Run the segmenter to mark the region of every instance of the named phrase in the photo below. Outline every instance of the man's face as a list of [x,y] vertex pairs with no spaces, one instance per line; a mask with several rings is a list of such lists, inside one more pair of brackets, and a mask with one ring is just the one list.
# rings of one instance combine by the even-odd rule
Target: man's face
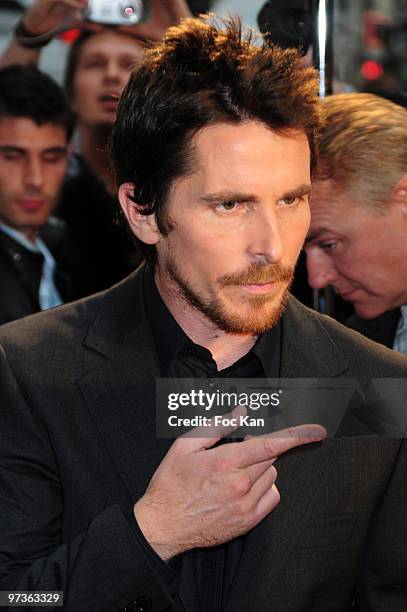
[[36,125],[31,119],[25,118],[4,117],[0,121],[0,222],[24,233],[32,240],[39,228],[44,225],[54,208],[66,172],[67,138],[65,127],[53,124]]
[[85,41],[81,50],[79,62],[73,80],[73,97],[71,101],[73,109],[77,115],[80,123],[86,125],[112,125],[115,121],[119,97],[128,81],[132,69],[136,61],[142,58],[143,50],[141,46],[132,36],[112,31],[104,31],[91,36]]
[[304,133],[297,131],[284,135],[278,135],[259,122],[248,121],[237,125],[219,124],[203,129],[194,138],[196,153],[196,168],[193,174],[176,181],[170,193],[167,209],[173,228],[166,237],[161,236],[157,245],[158,262],[156,276],[158,286],[167,296],[172,295],[202,313],[219,328],[229,333],[258,334],[273,326],[279,318],[292,277],[293,271],[309,225],[310,155],[308,142]]
[[397,206],[390,204],[385,214],[380,214],[373,209],[349,200],[345,193],[337,188],[331,179],[313,182],[311,198],[311,224],[305,248],[307,257],[308,280],[311,286],[318,290],[330,284],[338,294],[353,304],[358,315],[367,319],[373,318],[407,301],[407,261],[406,224],[405,217]]

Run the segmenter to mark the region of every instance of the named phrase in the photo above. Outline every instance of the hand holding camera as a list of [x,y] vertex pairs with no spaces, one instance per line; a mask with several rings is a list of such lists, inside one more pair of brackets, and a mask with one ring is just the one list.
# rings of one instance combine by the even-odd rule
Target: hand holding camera
[[23,18],[24,27],[34,35],[40,35],[58,29],[64,24],[83,20],[82,13],[87,4],[87,0],[35,0],[31,6],[25,12]]
[[83,28],[98,30],[107,25],[114,26],[142,39],[160,40],[168,27],[177,23],[183,18],[192,16],[185,0],[35,0],[25,13],[22,20],[24,28],[33,36],[39,36],[48,33],[55,35],[62,30],[70,28]]

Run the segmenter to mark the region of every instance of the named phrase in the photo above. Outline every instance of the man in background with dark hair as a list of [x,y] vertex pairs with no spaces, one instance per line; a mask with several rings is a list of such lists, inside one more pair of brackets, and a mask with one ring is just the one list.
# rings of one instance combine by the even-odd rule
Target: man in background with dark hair
[[[157,434],[157,420],[167,418],[166,406],[155,408],[157,379],[201,379],[216,389],[216,380],[303,378],[349,378],[406,377],[406,360],[354,334],[334,321],[307,310],[288,294],[294,266],[308,229],[311,167],[315,167],[319,109],[315,71],[303,68],[297,51],[258,45],[233,21],[220,24],[192,19],[168,31],[162,43],[150,49],[133,74],[120,103],[112,144],[121,204],[132,231],[146,249],[149,262],[124,281],[104,293],[1,329],[0,369],[2,402],[0,439],[0,589],[63,590],[65,611],[246,612],[341,612],[352,609],[401,612],[406,610],[407,529],[406,458],[404,440],[355,437],[328,441],[323,426],[304,424],[312,418],[305,409],[299,425],[267,436],[220,444],[238,425],[209,425],[173,442]],[[230,418],[242,418],[245,409],[238,407]],[[361,422],[358,431],[364,436],[370,429]],[[332,407],[323,405],[328,422]]]
[[66,169],[68,142],[72,126],[72,119],[68,104],[61,89],[51,78],[32,67],[19,67],[15,66],[0,70],[0,303],[0,324],[58,305],[74,297],[72,283],[68,275],[69,255],[63,222],[50,219],[60,192]]

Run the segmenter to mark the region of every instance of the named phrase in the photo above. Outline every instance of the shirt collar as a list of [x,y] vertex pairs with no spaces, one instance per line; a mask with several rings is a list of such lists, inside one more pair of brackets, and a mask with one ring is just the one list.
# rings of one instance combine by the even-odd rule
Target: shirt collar
[[[144,276],[143,280],[144,290],[144,301],[148,320],[151,328],[161,373],[166,373],[176,353],[189,344],[193,344],[192,340],[188,337],[173,317],[161,297],[156,286],[152,269],[147,263],[144,268]],[[267,378],[277,378],[280,374],[280,361],[282,330],[282,322],[281,318],[277,325],[259,336],[255,344],[250,350],[258,357]]]
[[0,223],[0,230],[11,238],[21,246],[31,252],[36,253],[40,253],[45,256],[50,254],[48,249],[42,239],[37,236],[34,242],[30,241],[23,233],[10,227]]

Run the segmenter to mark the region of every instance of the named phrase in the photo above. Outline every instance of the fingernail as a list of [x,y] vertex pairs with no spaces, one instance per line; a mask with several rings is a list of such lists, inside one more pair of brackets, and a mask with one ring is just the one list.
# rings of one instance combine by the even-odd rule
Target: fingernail
[[327,437],[327,433],[326,429],[322,426],[318,425],[310,425],[308,426],[303,428],[301,434],[302,437],[305,437],[320,440],[318,439],[323,439]]

